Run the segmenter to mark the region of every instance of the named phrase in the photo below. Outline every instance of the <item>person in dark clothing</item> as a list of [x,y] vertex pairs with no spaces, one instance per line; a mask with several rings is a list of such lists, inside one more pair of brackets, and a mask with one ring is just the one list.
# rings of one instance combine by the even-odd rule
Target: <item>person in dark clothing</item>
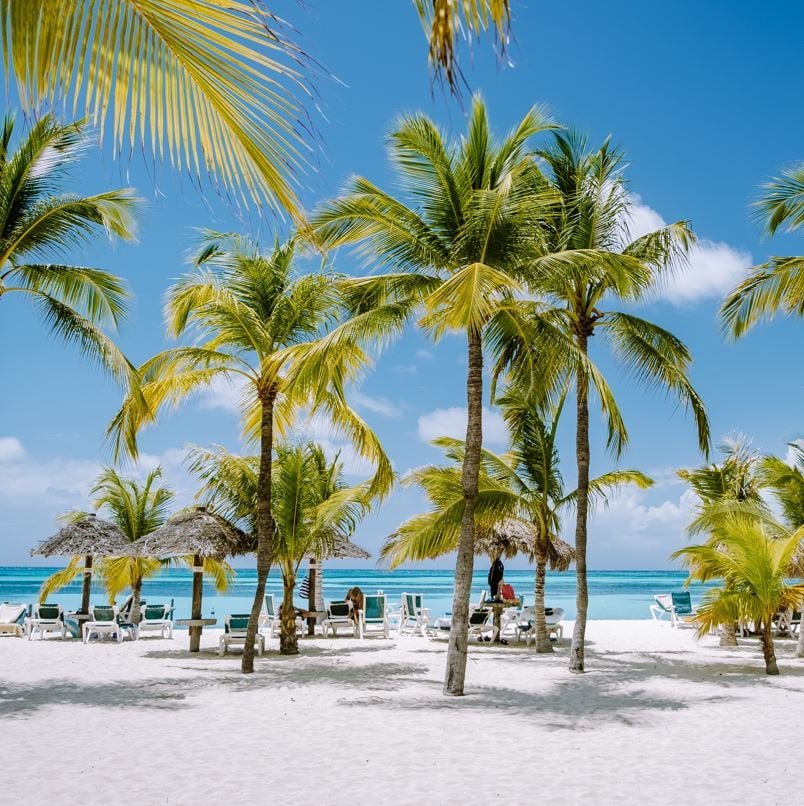
[[504,574],[504,566],[500,558],[497,558],[493,563],[489,571],[488,578],[488,582],[490,589],[492,599],[497,598],[499,586],[503,578]]

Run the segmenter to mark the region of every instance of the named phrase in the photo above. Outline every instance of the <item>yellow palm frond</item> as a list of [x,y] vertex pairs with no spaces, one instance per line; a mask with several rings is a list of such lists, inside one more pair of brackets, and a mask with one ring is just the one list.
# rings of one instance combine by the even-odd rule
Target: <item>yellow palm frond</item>
[[3,50],[7,75],[14,74],[22,103],[28,109],[69,101],[104,132],[111,112],[111,133],[116,155],[127,145],[150,149],[156,161],[168,160],[178,171],[186,171],[201,180],[211,177],[226,191],[259,205],[266,202],[300,220],[301,215],[292,181],[306,161],[297,120],[302,111],[297,98],[308,92],[304,75],[305,54],[283,33],[281,22],[266,9],[260,0],[69,0],[0,0]]

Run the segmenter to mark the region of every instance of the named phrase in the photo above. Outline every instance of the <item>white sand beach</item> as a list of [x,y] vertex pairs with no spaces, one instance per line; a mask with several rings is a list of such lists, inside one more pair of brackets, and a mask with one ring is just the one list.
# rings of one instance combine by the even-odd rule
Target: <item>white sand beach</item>
[[171,640],[146,639],[121,645],[0,638],[0,716],[3,778],[0,801],[5,804],[147,804],[280,803],[356,804],[595,803],[737,803],[784,804],[799,801],[804,775],[800,740],[804,733],[804,660],[794,659],[792,641],[777,644],[782,676],[767,678],[754,640],[732,651],[717,647],[714,637],[696,642],[691,632],[650,621],[596,621],[589,623],[588,673],[575,677],[566,672],[567,638],[554,656],[540,656],[522,646],[471,646],[465,698],[445,698],[440,692],[446,644],[418,638],[303,640],[301,657],[280,657],[274,641],[250,678],[239,674],[239,655],[216,656],[217,630],[206,632],[199,656],[188,653],[186,633]]

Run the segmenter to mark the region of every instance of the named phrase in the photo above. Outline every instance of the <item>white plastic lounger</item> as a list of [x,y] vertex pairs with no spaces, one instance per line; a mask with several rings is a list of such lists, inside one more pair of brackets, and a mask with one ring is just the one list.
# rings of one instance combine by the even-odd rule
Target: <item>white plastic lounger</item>
[[38,631],[41,640],[46,633],[60,633],[62,640],[68,637],[67,627],[64,622],[62,605],[43,603],[34,606],[32,617],[26,619],[25,628],[30,641]]
[[141,619],[137,627],[137,631],[140,636],[146,632],[159,632],[161,638],[173,639],[173,631],[172,608],[168,605],[146,605],[141,612]]
[[476,607],[470,615],[469,621],[468,634],[469,637],[475,637],[480,641],[491,641],[496,639],[499,631],[497,627],[493,622],[493,611]]
[[21,637],[24,631],[23,626],[23,618],[28,609],[25,604],[14,604],[5,602],[0,605],[0,634],[9,634],[17,637]]
[[[561,623],[563,619],[565,611],[561,608],[545,608],[545,619],[548,637],[552,638],[554,635],[558,642],[563,638],[563,626]],[[530,646],[531,641],[535,642],[537,638],[535,629],[535,612],[534,608],[528,608],[533,615],[534,623],[531,624],[529,618],[526,623],[529,629],[521,631],[525,637],[527,646]]]
[[[224,617],[224,632],[219,639],[219,655],[223,656],[232,646],[239,646],[244,648],[247,640],[247,632],[250,614],[232,614]],[[255,649],[261,657],[265,648],[265,637],[257,630],[255,637]]]
[[339,629],[350,631],[353,637],[358,638],[359,622],[352,617],[352,602],[342,601],[340,602],[331,602],[327,609],[327,617],[323,620],[322,625],[323,633],[325,637],[332,633],[332,637],[336,636]]
[[123,642],[123,627],[116,621],[120,610],[115,606],[95,606],[90,607],[92,619],[82,624],[83,641],[86,645],[93,637],[100,641],[105,636],[113,637],[118,644]]
[[279,633],[281,622],[278,612],[276,608],[274,594],[266,594],[264,598],[265,602],[265,610],[261,611],[259,621],[259,630],[268,629],[270,637],[275,638]]
[[688,621],[688,617],[695,616],[695,610],[692,606],[689,591],[684,591],[679,593],[661,594],[654,596],[655,603],[649,607],[653,620],[662,620],[665,615],[669,615],[671,627],[690,627],[695,626]]

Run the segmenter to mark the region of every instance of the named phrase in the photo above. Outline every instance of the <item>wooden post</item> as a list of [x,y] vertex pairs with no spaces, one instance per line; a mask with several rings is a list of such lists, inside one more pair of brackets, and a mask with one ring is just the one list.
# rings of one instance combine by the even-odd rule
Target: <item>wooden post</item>
[[[311,557],[308,563],[308,610],[312,612],[316,611],[316,587],[317,565],[317,558]],[[316,617],[308,617],[307,622],[307,632],[308,636],[314,636],[315,632]]]
[[83,614],[89,614],[90,596],[92,571],[93,563],[93,559],[91,555],[85,555],[85,565],[83,574],[82,601],[80,611]]
[[[198,555],[193,555],[193,583],[192,594],[191,619],[202,619],[202,612],[203,572],[203,563],[202,558]],[[200,642],[203,626],[189,626],[190,638],[190,652],[198,652],[200,648]]]

